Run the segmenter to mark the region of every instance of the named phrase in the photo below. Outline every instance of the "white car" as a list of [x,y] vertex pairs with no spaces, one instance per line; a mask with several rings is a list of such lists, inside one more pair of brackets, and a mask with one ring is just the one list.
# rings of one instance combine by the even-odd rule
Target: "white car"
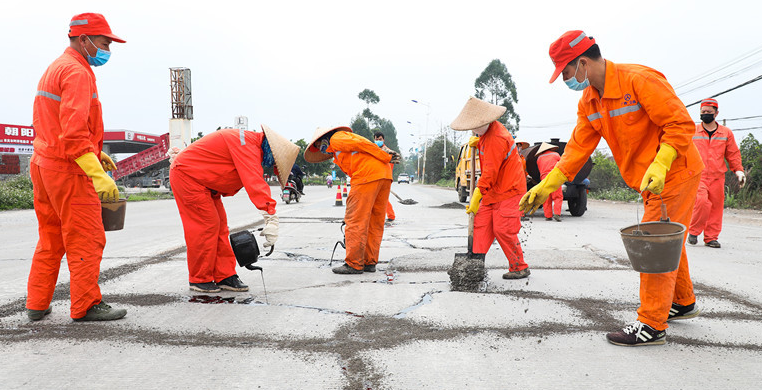
[[398,175],[398,184],[402,183],[406,183],[410,184],[410,179],[409,175],[405,173],[402,173]]

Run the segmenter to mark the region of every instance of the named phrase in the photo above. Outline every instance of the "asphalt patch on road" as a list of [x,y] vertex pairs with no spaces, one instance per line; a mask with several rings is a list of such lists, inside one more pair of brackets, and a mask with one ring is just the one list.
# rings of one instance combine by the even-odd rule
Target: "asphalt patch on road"
[[452,203],[447,203],[437,206],[430,206],[431,208],[448,209],[464,209],[467,207],[466,206],[460,203],[456,202],[450,202]]

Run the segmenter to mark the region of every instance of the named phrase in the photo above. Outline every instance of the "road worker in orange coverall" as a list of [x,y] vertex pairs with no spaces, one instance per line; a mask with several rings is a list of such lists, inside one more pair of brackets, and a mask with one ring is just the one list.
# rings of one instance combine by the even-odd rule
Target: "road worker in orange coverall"
[[70,273],[71,317],[76,321],[116,320],[125,316],[126,310],[113,308],[102,301],[98,284],[100,264],[106,239],[101,216],[101,203],[118,201],[119,193],[115,183],[104,170],[116,170],[113,161],[102,151],[103,139],[102,111],[92,66],[104,65],[110,55],[109,47],[112,42],[126,42],[111,32],[110,26],[102,15],[93,13],[74,15],[69,25],[70,47],[50,65],[39,82],[33,107],[33,122],[36,134],[30,168],[30,173],[34,189],[34,206],[38,221],[39,240],[33,258],[28,282],[27,315],[32,320],[40,320],[51,311],[50,305],[55,287],[62,257],[65,253]]
[[262,213],[265,225],[261,234],[266,240],[264,247],[273,246],[277,239],[279,220],[276,214],[276,201],[272,199],[270,188],[263,178],[263,167],[274,167],[282,188],[299,153],[300,148],[262,124],[263,133],[234,129],[223,129],[204,136],[175,155],[171,155],[170,182],[182,221],[187,248],[190,290],[209,293],[225,290],[234,291],[248,291],[248,287],[240,279],[235,271],[236,259],[229,240],[229,231],[226,214],[220,197],[235,195],[241,188],[245,188],[250,200]]
[[352,188],[347,199],[345,218],[346,226],[345,233],[346,251],[345,264],[331,269],[336,274],[359,274],[376,271],[384,228],[384,218],[386,213],[392,178],[391,162],[399,161],[399,154],[387,148],[380,148],[368,139],[353,133],[350,127],[336,127],[332,128],[318,128],[304,153],[305,161],[315,163],[327,160],[333,156],[334,162],[351,178]]
[[[560,160],[560,156],[556,151],[558,147],[547,143],[543,143],[536,153],[538,170],[540,171],[541,179],[543,179],[552,171],[556,164]],[[543,205],[543,210],[546,221],[554,220],[558,222],[561,222],[560,214],[562,209],[563,195],[562,189],[559,187],[556,191],[552,192],[546,201]]]
[[[385,148],[385,135],[381,132],[374,132],[374,141],[378,147]],[[386,213],[388,222],[394,221],[396,218],[396,216],[391,203],[390,200],[387,205]],[[390,164],[393,171],[393,165],[395,164]]]
[[503,279],[519,279],[529,277],[530,271],[525,261],[518,235],[521,228],[521,213],[518,206],[519,200],[526,191],[526,177],[519,151],[513,137],[501,123],[497,121],[506,112],[506,107],[494,105],[471,96],[459,115],[450,126],[453,130],[464,131],[471,131],[476,135],[469,139],[469,146],[478,148],[481,173],[466,213],[475,213],[474,226],[473,253],[486,254],[496,237],[509,263],[509,272],[503,274]]
[[[625,182],[632,188],[640,191],[644,199],[645,211],[642,222],[659,221],[662,198],[671,221],[685,225],[689,223],[703,165],[692,139],[695,127],[685,107],[663,75],[656,70],[640,65],[618,64],[603,59],[596,41],[577,30],[565,33],[549,47],[550,56],[556,68],[550,80],[551,84],[562,73],[564,81],[570,89],[584,92],[579,102],[577,123],[561,159],[545,179],[528,191],[521,201],[522,210],[533,211],[542,204],[550,194],[575,175],[593,152],[602,137],[606,140]],[[678,269],[672,272],[657,274],[640,274],[640,304],[637,321],[627,325],[621,330],[607,334],[607,340],[613,344],[626,346],[657,345],[666,343],[667,321],[691,318],[699,314],[689,272],[684,244]]]
[[725,196],[724,190],[726,166],[725,159],[737,177],[741,188],[745,185],[746,177],[741,161],[741,155],[732,132],[730,129],[717,123],[718,105],[716,99],[704,99],[700,105],[700,113],[701,123],[697,124],[693,140],[705,165],[702,175],[689,229],[688,243],[697,244],[697,236],[703,232],[705,245],[714,248],[722,247],[718,240],[721,229]]

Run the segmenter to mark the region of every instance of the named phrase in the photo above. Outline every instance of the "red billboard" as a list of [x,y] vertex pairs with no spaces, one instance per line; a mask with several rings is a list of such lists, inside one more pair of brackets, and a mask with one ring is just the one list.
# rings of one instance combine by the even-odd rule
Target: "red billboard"
[[155,135],[151,134],[140,133],[132,131],[126,130],[106,130],[104,133],[104,141],[129,141],[147,143],[155,144],[159,143],[160,136]]
[[4,124],[0,124],[0,144],[28,145],[32,145],[35,134],[33,127],[29,126],[10,125]]

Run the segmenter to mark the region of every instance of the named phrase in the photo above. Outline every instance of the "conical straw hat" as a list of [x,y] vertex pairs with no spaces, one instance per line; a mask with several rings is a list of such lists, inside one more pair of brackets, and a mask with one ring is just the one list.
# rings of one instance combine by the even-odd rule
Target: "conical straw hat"
[[278,179],[281,187],[283,189],[288,180],[289,175],[298,155],[300,149],[299,147],[271,129],[266,125],[262,124],[261,126],[265,136],[270,146],[278,173]]
[[457,118],[452,122],[450,126],[453,130],[462,131],[466,131],[475,129],[490,123],[500,118],[506,112],[507,107],[495,105],[470,96],[467,102]]
[[304,153],[305,161],[312,163],[318,163],[332,158],[332,156],[327,154],[322,153],[316,148],[313,145],[314,142],[327,133],[335,130],[342,131],[352,132],[351,128],[344,126],[337,126],[339,127],[328,128],[324,128],[318,127],[315,132]]
[[528,142],[515,140],[515,144],[518,146],[522,148],[522,150],[527,148],[530,146]]
[[543,142],[540,146],[536,153],[537,157],[538,156],[544,152],[550,150],[557,150],[558,148],[558,146]]

